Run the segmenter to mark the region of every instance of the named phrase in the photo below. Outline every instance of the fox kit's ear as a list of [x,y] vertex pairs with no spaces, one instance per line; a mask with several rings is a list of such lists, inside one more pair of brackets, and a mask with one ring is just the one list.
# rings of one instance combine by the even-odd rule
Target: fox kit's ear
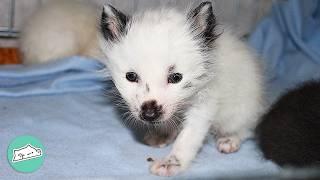
[[215,32],[215,28],[217,25],[216,18],[213,12],[213,7],[211,2],[202,2],[199,6],[189,12],[188,16],[188,20],[190,21],[192,28],[193,33],[199,38],[202,38],[205,44],[210,47],[212,43],[218,36]]
[[102,12],[100,28],[101,28],[101,32],[105,39],[109,41],[119,40],[120,37],[126,33],[127,26],[130,18],[120,11],[114,8],[113,6],[109,5],[105,5],[103,8],[103,12]]

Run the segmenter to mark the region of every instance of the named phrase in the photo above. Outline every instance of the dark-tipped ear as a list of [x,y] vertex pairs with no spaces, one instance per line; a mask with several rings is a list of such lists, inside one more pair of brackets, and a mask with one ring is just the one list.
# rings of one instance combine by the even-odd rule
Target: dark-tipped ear
[[215,32],[215,28],[217,25],[216,18],[213,12],[213,7],[211,2],[202,2],[202,3],[188,14],[188,19],[191,23],[193,32],[198,38],[202,38],[204,42],[207,47],[211,47],[213,42],[218,36]]
[[120,40],[119,39],[120,37],[126,33],[127,28],[129,20],[129,17],[120,11],[114,8],[113,6],[109,5],[105,5],[103,8],[103,12],[102,12],[100,28],[101,28],[101,32],[104,38],[108,41]]

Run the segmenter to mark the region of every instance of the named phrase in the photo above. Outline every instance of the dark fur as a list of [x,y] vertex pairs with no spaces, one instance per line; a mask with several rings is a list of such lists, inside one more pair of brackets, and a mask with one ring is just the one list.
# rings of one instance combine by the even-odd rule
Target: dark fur
[[306,83],[299,87],[287,93],[279,99],[263,117],[261,122],[256,129],[258,144],[262,151],[266,159],[271,160],[281,166],[293,166],[297,167],[310,166],[320,166],[320,82],[313,81]]
[[[196,33],[197,39],[201,39],[204,41],[200,44],[203,44],[203,49],[206,51],[211,51],[213,47],[213,42],[218,38],[220,34],[217,34],[215,31],[217,24],[216,18],[213,11],[212,3],[208,1],[207,2],[203,2],[196,8],[188,14],[188,18],[192,23],[192,30],[194,31],[198,31],[198,28],[202,28],[204,29],[197,34]],[[204,14],[200,14],[201,10],[206,6],[209,6],[208,10]],[[199,25],[199,19],[200,19],[205,22],[205,26],[200,26],[201,22]]]
[[117,20],[118,21],[115,21],[103,10],[101,17],[100,28],[102,34],[106,40],[111,41],[119,40],[119,37],[116,36],[114,31],[113,33],[111,29],[110,28],[110,22],[116,23],[115,24],[117,28],[117,31],[119,31],[119,34],[123,35],[126,34],[126,28],[130,20],[130,17],[126,15],[112,6],[110,5],[108,5],[111,9]]

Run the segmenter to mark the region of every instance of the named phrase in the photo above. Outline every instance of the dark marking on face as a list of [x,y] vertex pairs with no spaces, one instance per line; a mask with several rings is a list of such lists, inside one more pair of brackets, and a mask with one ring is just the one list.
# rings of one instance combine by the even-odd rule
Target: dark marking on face
[[207,60],[202,63],[204,68],[206,69],[210,69],[211,68],[213,63],[209,60]]
[[209,60],[207,60],[202,63],[208,65],[214,64]]
[[208,75],[207,74],[203,74],[195,78],[196,79],[198,80],[202,80],[208,77]]
[[185,89],[191,88],[193,86],[191,82],[189,80],[188,83],[187,81],[183,87]]
[[146,84],[146,91],[149,92],[150,92],[150,88],[148,84]]
[[174,72],[175,72],[176,66],[175,65],[171,65],[168,70],[169,74],[170,74]]

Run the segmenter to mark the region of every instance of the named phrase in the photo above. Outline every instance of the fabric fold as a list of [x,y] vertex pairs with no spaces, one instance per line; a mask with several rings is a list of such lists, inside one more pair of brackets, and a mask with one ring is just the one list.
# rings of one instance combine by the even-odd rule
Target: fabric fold
[[35,95],[47,95],[74,92],[82,92],[102,89],[108,84],[108,80],[110,80],[108,73],[100,73],[105,67],[97,61],[80,57],[72,57],[51,62],[46,64],[27,66],[22,65],[16,66],[6,66],[0,67],[0,96],[17,97]]

